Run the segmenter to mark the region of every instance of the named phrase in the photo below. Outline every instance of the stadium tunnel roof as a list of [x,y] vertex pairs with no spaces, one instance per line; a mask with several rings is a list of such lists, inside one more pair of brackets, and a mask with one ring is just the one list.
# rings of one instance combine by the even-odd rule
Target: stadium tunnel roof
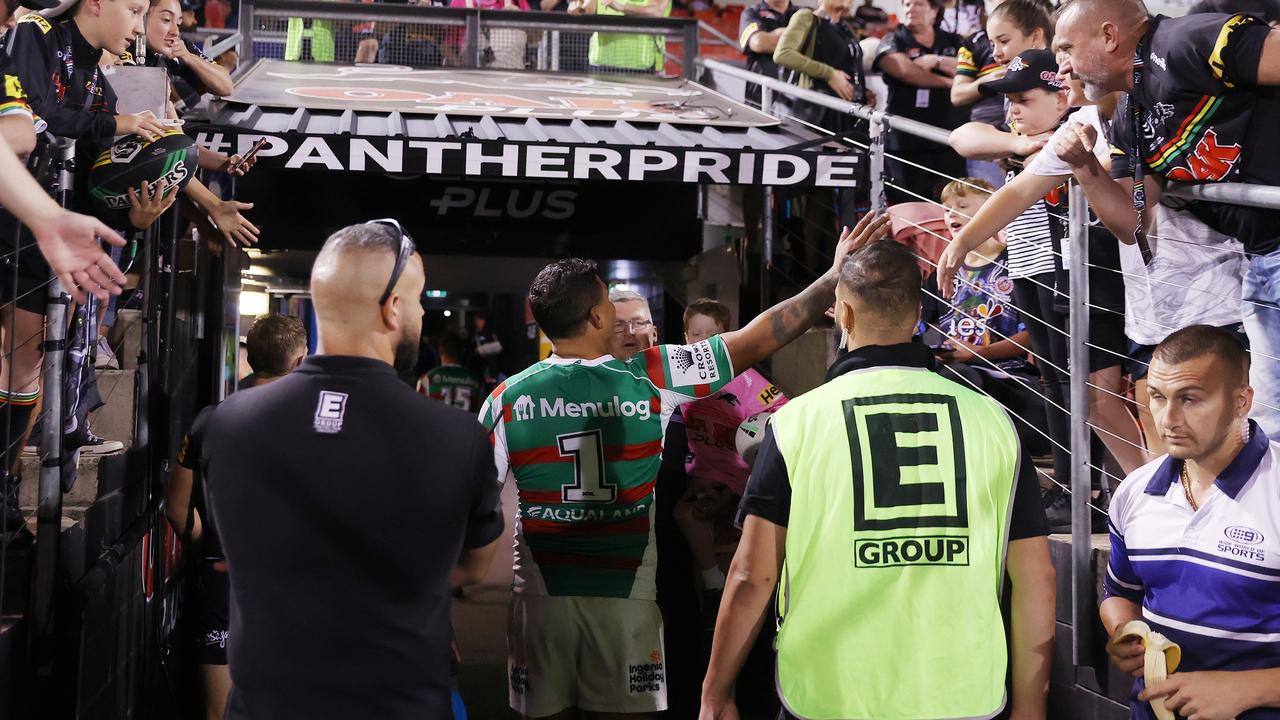
[[259,154],[259,168],[364,172],[407,175],[595,181],[646,181],[788,186],[853,186],[862,154],[800,126],[784,123],[689,80],[628,76],[581,75],[497,70],[424,70],[393,66],[340,66],[261,60],[240,77],[234,94],[213,106],[208,123],[192,128],[200,144],[219,151],[245,153],[260,137],[268,141]]

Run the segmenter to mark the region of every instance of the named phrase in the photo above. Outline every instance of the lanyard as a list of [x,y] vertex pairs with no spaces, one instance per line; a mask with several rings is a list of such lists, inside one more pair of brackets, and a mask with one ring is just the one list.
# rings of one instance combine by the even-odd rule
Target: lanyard
[[1137,217],[1134,238],[1142,257],[1144,265],[1149,265],[1154,258],[1144,229],[1143,214],[1146,207],[1144,180],[1145,170],[1142,157],[1143,131],[1142,113],[1137,94],[1142,81],[1146,40],[1145,37],[1136,48],[1133,63],[1133,88],[1129,98],[1129,106],[1132,123],[1132,140],[1130,148],[1130,160],[1134,176],[1132,200]]
[[[84,108],[87,112],[92,106],[97,93],[101,67],[95,63],[93,73],[86,87],[86,96]],[[70,91],[74,77],[74,63],[72,42],[68,41],[64,46],[63,57],[63,63],[66,77],[65,81]]]

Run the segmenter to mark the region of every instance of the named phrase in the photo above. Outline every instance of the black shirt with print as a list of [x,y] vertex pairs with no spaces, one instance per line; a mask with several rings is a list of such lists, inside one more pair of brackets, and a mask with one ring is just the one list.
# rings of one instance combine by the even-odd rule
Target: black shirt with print
[[116,96],[99,64],[102,52],[87,42],[72,19],[48,20],[34,12],[23,17],[5,39],[9,60],[6,72],[17,77],[27,96],[27,101],[35,117],[38,132],[48,131],[57,136],[75,139],[89,139],[98,144],[108,144],[115,131]]
[[[955,129],[969,118],[968,108],[956,108],[950,101],[950,86],[925,89],[911,85],[884,72],[883,78],[888,88],[888,102],[887,111],[891,114],[916,120],[947,129]],[[875,62],[875,69],[882,72],[880,65],[884,57],[893,53],[904,53],[910,61],[928,54],[950,57],[957,57],[964,40],[957,34],[935,29],[935,39],[931,47],[920,44],[907,27],[900,25],[893,33],[882,40]],[[898,132],[890,135],[888,146],[891,150],[915,148],[937,151],[941,147],[931,141]]]
[[[976,80],[982,80],[1004,67],[994,59],[993,45],[985,30],[979,30],[965,39],[957,56],[957,77],[966,77]],[[983,91],[980,99],[970,106],[970,120],[998,126],[1004,123],[1006,116],[1004,97],[991,91]],[[980,90],[985,86],[979,85]]]
[[[769,33],[787,26],[791,18],[800,8],[789,2],[784,12],[779,12],[763,0],[744,10],[740,18],[739,37],[739,44],[747,60],[746,70],[772,77],[778,77],[778,66],[773,60],[772,52],[759,53],[750,49],[749,44],[751,37],[760,32]],[[749,102],[759,103],[761,94],[760,86],[748,82],[746,89],[746,97]]]
[[[1280,158],[1275,149],[1274,135],[1280,124],[1280,89],[1257,86],[1258,69],[1269,26],[1249,15],[1199,14],[1179,18],[1153,17],[1142,44],[1144,52],[1141,80],[1130,97],[1141,109],[1139,152],[1147,171],[1174,181],[1223,181],[1280,185]],[[1250,253],[1267,254],[1280,247],[1280,212],[1226,205],[1206,204],[1194,212],[1220,232],[1240,239]],[[1133,177],[1134,120],[1131,111],[1121,107],[1113,123],[1113,178]]]

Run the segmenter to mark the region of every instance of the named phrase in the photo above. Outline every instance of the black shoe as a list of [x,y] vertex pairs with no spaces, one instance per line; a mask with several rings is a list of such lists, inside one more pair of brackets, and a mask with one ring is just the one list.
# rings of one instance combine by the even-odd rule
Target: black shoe
[[1108,521],[1109,519],[1109,507],[1111,495],[1109,491],[1102,491],[1099,496],[1090,500],[1091,529],[1094,534],[1109,534],[1109,529]]
[[1042,499],[1047,520],[1050,528],[1050,532],[1055,534],[1071,532],[1071,496],[1064,490],[1056,486],[1042,493]]
[[19,491],[21,476],[17,474],[0,474],[0,502],[4,503],[0,517],[0,545],[18,547],[33,539],[20,508]]

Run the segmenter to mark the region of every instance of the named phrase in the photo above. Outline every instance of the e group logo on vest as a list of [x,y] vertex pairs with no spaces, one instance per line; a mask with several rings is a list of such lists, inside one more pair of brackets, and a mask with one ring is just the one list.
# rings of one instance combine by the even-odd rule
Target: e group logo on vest
[[[968,565],[968,514],[966,466],[958,403],[947,395],[914,393],[852,398],[843,401],[853,471],[854,495],[855,566],[869,568],[914,565]],[[891,537],[878,536],[881,531],[897,531]]]

